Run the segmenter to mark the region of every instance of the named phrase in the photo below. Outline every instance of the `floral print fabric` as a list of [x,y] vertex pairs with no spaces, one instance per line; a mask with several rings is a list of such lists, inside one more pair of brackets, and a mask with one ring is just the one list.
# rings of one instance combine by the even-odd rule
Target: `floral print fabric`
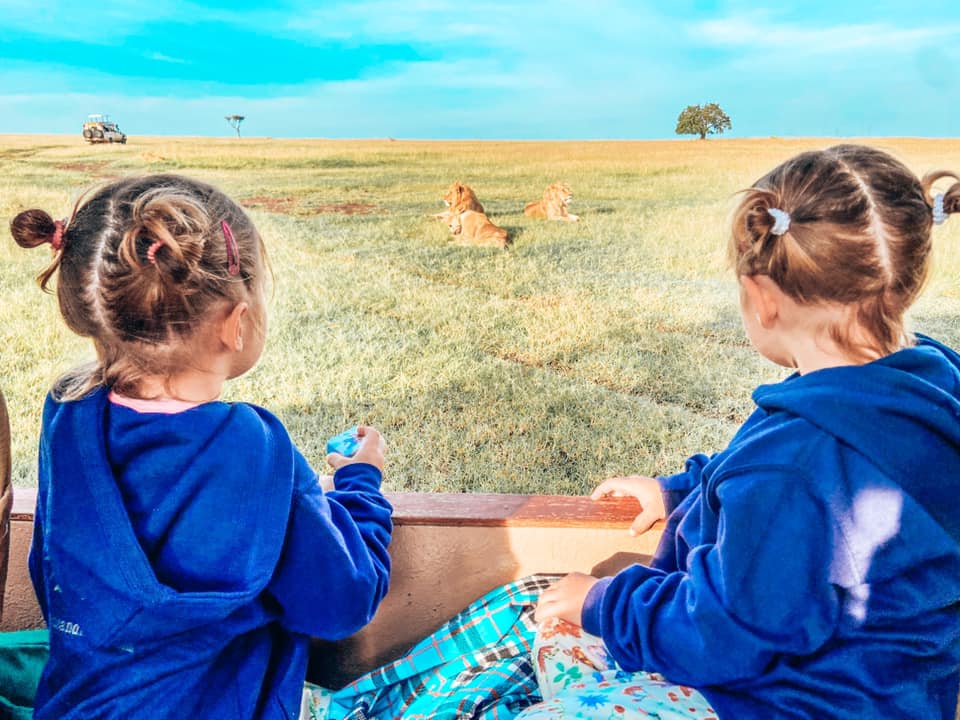
[[601,639],[586,633],[580,627],[562,620],[552,619],[540,625],[534,643],[534,662],[538,683],[544,700],[520,713],[516,720],[548,720],[582,718],[588,720],[624,720],[638,718],[666,720],[718,720],[716,714],[702,695],[691,688],[671,683],[658,674],[645,672],[628,673],[620,669],[608,654]]

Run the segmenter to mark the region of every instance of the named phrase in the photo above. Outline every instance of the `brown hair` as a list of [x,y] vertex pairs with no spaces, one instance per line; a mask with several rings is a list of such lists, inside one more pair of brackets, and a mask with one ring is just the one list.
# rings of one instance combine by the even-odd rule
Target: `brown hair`
[[[802,153],[775,168],[744,192],[734,215],[729,256],[738,275],[767,275],[790,297],[801,304],[839,304],[855,307],[856,318],[869,336],[867,343],[856,341],[845,326],[829,328],[834,341],[854,358],[866,360],[875,353],[888,354],[911,342],[903,326],[903,315],[921,291],[929,270],[934,201],[933,184],[943,178],[960,179],[950,172],[929,173],[921,181],[907,167],[883,151],[862,145],[839,145],[828,149]],[[960,212],[960,182],[955,182],[943,196],[944,214]],[[774,234],[775,218],[769,210],[778,209],[789,214],[789,228],[781,234]]]
[[[121,179],[82,196],[61,228],[44,210],[34,209],[19,213],[11,223],[11,232],[18,245],[29,248],[52,242],[60,229],[60,248],[55,247],[53,261],[37,278],[45,291],[54,275],[58,275],[56,291],[62,316],[74,332],[93,339],[98,358],[94,366],[74,370],[59,380],[54,393],[63,400],[77,399],[102,384],[124,392],[135,392],[140,379],[149,374],[168,375],[188,361],[191,350],[187,342],[219,306],[259,297],[254,291],[268,269],[263,241],[247,215],[238,205],[215,187],[183,176],[165,174]],[[239,273],[231,274],[223,221],[228,224],[236,240],[239,257]]]

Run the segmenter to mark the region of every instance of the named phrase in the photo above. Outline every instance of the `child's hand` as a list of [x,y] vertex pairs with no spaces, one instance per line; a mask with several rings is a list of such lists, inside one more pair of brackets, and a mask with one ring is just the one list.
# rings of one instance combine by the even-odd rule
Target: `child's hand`
[[534,614],[535,621],[539,623],[549,618],[557,617],[577,625],[582,625],[581,617],[583,604],[588,593],[598,579],[592,576],[576,572],[565,576],[542,593]]
[[592,492],[591,499],[596,500],[605,496],[621,497],[628,496],[636,498],[641,506],[641,512],[637,515],[630,528],[630,535],[638,535],[650,529],[655,522],[666,518],[666,510],[659,482],[655,478],[643,476],[613,477],[604,481]]
[[359,446],[356,452],[350,457],[346,457],[338,453],[328,453],[326,460],[328,464],[336,470],[352,463],[366,463],[376,466],[382,473],[385,463],[384,458],[386,450],[385,442],[381,434],[371,426],[358,426],[357,435],[359,439]]

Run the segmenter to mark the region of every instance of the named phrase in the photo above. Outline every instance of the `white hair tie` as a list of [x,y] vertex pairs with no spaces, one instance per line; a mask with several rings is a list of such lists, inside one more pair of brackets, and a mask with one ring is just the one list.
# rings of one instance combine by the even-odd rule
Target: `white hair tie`
[[772,235],[780,236],[786,233],[790,229],[791,219],[789,213],[777,208],[768,208],[767,211],[774,219],[774,224],[771,230]]
[[934,224],[939,225],[944,223],[947,216],[944,209],[944,193],[938,193],[934,198],[933,208],[932,211]]

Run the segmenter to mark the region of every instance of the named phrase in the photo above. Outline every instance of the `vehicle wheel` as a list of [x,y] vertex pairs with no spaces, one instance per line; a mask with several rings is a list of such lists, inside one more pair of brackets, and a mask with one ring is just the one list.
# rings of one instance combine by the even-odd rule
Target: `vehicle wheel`
[[93,131],[94,135],[95,138],[102,139],[104,136],[103,131],[98,129],[94,129]]
[[127,141],[125,136],[124,138],[120,140],[121,144],[126,144]]

